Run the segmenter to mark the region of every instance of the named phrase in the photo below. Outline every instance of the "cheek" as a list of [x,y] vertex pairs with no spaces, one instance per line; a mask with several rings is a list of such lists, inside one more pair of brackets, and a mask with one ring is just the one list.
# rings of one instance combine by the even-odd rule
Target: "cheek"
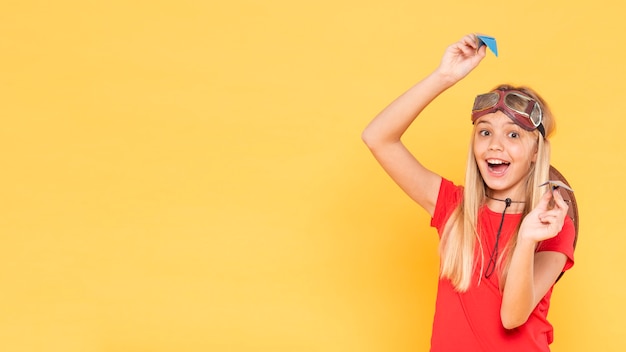
[[537,142],[533,139],[528,142],[525,146],[525,152],[529,154],[529,158],[532,163],[536,162],[537,157],[538,147]]
[[482,142],[478,140],[474,140],[472,147],[473,152],[475,156],[476,157],[480,156],[487,148],[484,141]]
[[536,160],[537,155],[535,146],[528,144],[524,145],[518,145],[514,148],[510,149],[510,152],[515,154],[519,160],[528,160],[528,163],[534,163]]

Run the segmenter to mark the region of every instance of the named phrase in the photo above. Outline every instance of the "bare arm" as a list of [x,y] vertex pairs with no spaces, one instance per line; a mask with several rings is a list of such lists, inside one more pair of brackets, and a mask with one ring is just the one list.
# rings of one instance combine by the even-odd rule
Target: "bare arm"
[[429,103],[444,91],[463,78],[477,66],[484,57],[486,48],[482,47],[477,51],[476,39],[475,35],[467,35],[458,42],[453,44],[448,47],[439,66],[434,72],[412,87],[388,106],[371,121],[362,134],[362,138],[380,164],[396,183],[414,200],[432,216],[435,208],[441,177],[423,166],[408,150],[401,141],[402,136],[417,117]]
[[[550,251],[536,253],[535,250],[538,242],[556,236],[562,228],[568,207],[559,192],[546,192],[539,205],[524,218],[518,236],[518,242],[512,257],[503,293],[503,300],[501,308],[501,318],[504,328],[512,329],[525,323],[530,315],[537,305],[557,279],[567,261],[566,254]],[[553,209],[548,209],[548,202],[553,196],[556,204]]]

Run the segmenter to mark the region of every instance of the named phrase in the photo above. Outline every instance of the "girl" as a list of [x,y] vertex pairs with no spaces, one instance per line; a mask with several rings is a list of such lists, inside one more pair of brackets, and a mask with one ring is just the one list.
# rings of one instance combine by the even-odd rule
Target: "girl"
[[440,237],[440,274],[430,351],[549,351],[549,345],[553,340],[553,328],[546,319],[553,285],[561,273],[573,265],[574,224],[567,214],[568,206],[558,190],[539,186],[548,180],[550,164],[550,146],[548,138],[554,129],[554,120],[544,101],[530,89],[502,85],[490,92],[476,97],[472,113],[473,128],[464,187],[457,186],[423,166],[401,142],[401,137],[418,115],[434,98],[470,73],[486,55],[486,46],[478,47],[476,35],[468,35],[447,48],[437,69],[386,107],[364,130],[362,138],[380,164],[397,184],[432,216],[431,225],[437,229]]

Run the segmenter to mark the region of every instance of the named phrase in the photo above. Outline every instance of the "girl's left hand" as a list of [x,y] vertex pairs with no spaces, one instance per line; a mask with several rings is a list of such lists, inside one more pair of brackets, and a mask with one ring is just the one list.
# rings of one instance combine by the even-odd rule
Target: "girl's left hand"
[[523,219],[518,236],[519,240],[530,240],[535,242],[539,242],[556,236],[561,230],[563,226],[565,217],[567,214],[569,206],[564,200],[558,189],[547,191],[543,196],[539,204]]

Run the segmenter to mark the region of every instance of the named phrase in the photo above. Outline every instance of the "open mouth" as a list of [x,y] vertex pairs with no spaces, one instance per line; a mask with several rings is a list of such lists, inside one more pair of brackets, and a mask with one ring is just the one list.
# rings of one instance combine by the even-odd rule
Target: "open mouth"
[[496,174],[503,174],[508,168],[510,164],[511,163],[502,160],[496,159],[488,159],[487,162],[489,171]]

